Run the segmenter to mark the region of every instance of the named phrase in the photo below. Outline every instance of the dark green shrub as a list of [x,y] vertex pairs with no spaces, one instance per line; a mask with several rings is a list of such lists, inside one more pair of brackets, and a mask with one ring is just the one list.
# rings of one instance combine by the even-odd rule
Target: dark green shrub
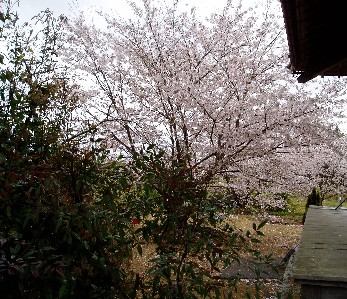
[[311,192],[308,196],[305,208],[305,214],[304,212],[302,223],[306,222],[305,221],[307,212],[310,205],[322,206],[322,200],[321,198],[319,189],[318,189],[315,187],[314,187]]
[[57,38],[61,24],[48,12],[41,16],[44,29],[34,36],[31,30],[17,27],[17,18],[8,8],[2,7],[1,16],[4,25],[1,29],[2,38],[7,42],[7,51],[1,52],[0,91],[0,286],[2,298],[116,298],[131,298],[135,276],[123,269],[130,258],[135,243],[130,220],[134,216],[127,204],[127,192],[133,185],[132,173],[119,161],[106,164],[106,153],[98,144],[88,146],[80,144],[82,137],[90,138],[94,129],[86,127],[81,133],[70,129],[74,124],[69,122],[78,103],[78,93],[73,87],[69,87],[54,58],[59,45]]
[[134,157],[134,169],[140,176],[144,190],[143,197],[138,197],[138,202],[134,204],[142,207],[142,226],[136,231],[142,234],[144,244],[151,243],[155,245],[157,254],[151,261],[151,266],[148,271],[149,276],[145,277],[140,287],[143,298],[227,298],[236,292],[237,278],[221,279],[220,275],[223,269],[230,265],[232,261],[238,261],[243,253],[256,259],[260,258],[260,253],[252,249],[251,244],[259,242],[258,236],[262,235],[260,229],[265,223],[253,226],[253,232],[237,230],[224,221],[223,215],[224,211],[219,199],[214,200],[207,192],[208,186],[194,179],[190,170],[174,163],[168,163],[163,152],[152,146]]

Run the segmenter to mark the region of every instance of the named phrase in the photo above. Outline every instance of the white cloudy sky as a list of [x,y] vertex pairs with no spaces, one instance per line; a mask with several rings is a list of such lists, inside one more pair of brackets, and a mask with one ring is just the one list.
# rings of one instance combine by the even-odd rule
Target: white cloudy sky
[[[120,14],[127,14],[129,11],[126,0],[52,0],[21,0],[20,2],[19,13],[21,18],[29,19],[42,10],[49,8],[57,15],[64,14],[67,16],[71,16],[77,8],[88,11],[102,8],[101,9],[105,11],[113,10]],[[181,0],[182,3],[191,7],[195,6],[202,14],[206,14],[217,9],[220,9],[225,6],[227,0]],[[165,0],[169,3],[175,0]]]

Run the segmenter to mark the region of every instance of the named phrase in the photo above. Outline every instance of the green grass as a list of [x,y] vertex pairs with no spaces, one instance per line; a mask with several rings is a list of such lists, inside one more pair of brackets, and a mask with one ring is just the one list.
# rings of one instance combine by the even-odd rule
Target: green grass
[[[329,198],[323,201],[323,206],[337,207],[339,204],[338,200],[335,198]],[[342,206],[342,207],[347,208],[347,201],[345,201]]]
[[[288,207],[286,210],[280,211],[271,212],[272,215],[279,216],[289,222],[300,222],[302,219],[303,215],[305,211],[306,202],[306,198],[298,197],[290,197],[288,201]],[[336,196],[332,196],[324,200],[322,204],[323,206],[334,207],[334,208],[338,206],[339,204],[338,200]],[[347,201],[343,203],[342,207],[347,208]]]

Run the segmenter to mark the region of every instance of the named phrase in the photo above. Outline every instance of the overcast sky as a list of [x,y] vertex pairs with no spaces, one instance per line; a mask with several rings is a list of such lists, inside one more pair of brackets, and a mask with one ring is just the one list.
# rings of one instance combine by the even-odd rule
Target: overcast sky
[[[93,11],[96,9],[101,9],[109,12],[112,10],[123,16],[129,13],[129,8],[126,0],[51,0],[20,0],[19,13],[21,21],[26,21],[43,10],[47,8],[53,11],[56,16],[63,14],[68,17],[73,15],[79,9],[85,11]],[[181,3],[190,7],[196,6],[199,14],[203,15],[207,15],[211,12],[223,8],[226,4],[228,0],[180,0]],[[166,0],[167,3],[174,2],[174,0]]]

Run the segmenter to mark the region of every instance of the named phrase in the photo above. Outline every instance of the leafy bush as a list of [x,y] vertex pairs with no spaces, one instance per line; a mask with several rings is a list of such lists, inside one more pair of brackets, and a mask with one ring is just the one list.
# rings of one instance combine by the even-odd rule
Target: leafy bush
[[[12,14],[9,8],[3,7],[1,13],[4,25],[1,31],[2,37],[7,43],[7,51],[1,53],[0,93],[0,249],[0,279],[1,297],[8,298],[112,298],[116,296],[127,298],[132,289],[131,282],[134,277],[127,278],[123,269],[125,262],[130,259],[135,240],[131,230],[131,213],[126,204],[126,190],[132,187],[131,174],[121,162],[105,163],[107,153],[99,146],[82,147],[78,140],[72,134],[69,121],[78,105],[78,94],[74,87],[69,87],[54,58],[59,45],[57,38],[61,25],[48,11],[40,17],[45,29],[34,35],[32,30],[18,28],[16,15]],[[87,127],[84,133],[76,134],[79,138],[91,132]]]
[[221,272],[234,261],[238,261],[243,255],[255,259],[261,259],[260,253],[252,248],[252,243],[260,242],[258,237],[263,235],[260,230],[265,222],[258,225],[253,224],[253,232],[237,230],[231,226],[221,217],[223,210],[220,206],[220,200],[215,200],[207,193],[208,187],[194,178],[188,168],[166,162],[164,153],[153,146],[151,146],[134,157],[134,169],[139,175],[143,184],[144,193],[142,197],[138,197],[138,202],[134,204],[142,207],[142,222],[137,231],[142,234],[143,244],[153,243],[156,248],[156,256],[152,259],[148,273],[139,286],[143,298],[229,298],[236,292],[237,278],[221,279]]

